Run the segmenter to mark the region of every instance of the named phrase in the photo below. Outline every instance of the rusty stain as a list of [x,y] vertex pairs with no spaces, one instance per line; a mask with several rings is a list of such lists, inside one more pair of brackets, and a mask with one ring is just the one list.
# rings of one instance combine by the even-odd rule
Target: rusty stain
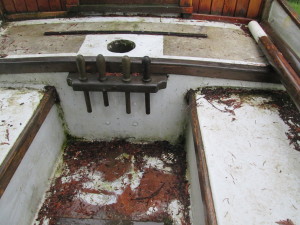
[[[201,89],[201,95],[204,95],[204,97],[213,107],[222,112],[232,114],[233,116],[235,115],[234,110],[242,107],[244,102],[251,105],[251,100],[255,97],[262,97],[266,100],[258,106],[261,108],[266,109],[274,109],[278,111],[279,115],[286,125],[288,125],[289,129],[286,135],[295,150],[300,151],[300,113],[295,105],[292,101],[289,96],[285,91],[273,90],[262,90],[250,89],[226,88],[220,87],[216,88],[209,87]],[[224,106],[224,109],[220,109],[213,104],[217,103]],[[236,120],[236,118],[233,118],[232,121]]]
[[8,142],[9,140],[9,130],[10,129],[6,128],[6,132],[5,136],[7,140]]
[[9,145],[9,143],[5,142],[1,142],[0,145]]
[[[124,141],[102,142],[92,142],[72,141],[65,150],[63,157],[62,171],[53,181],[50,189],[38,215],[37,224],[43,224],[44,220],[49,220],[50,225],[56,224],[57,220],[62,217],[73,218],[93,218],[109,220],[151,221],[156,222],[173,221],[177,224],[190,225],[189,212],[189,208],[190,204],[188,192],[188,183],[186,179],[186,168],[185,151],[181,145],[172,145],[167,142],[156,142],[148,144],[134,144]],[[105,203],[93,202],[83,196],[97,196],[93,199],[108,198]],[[177,204],[182,205],[175,211],[172,207]]]
[[283,220],[276,222],[277,224],[284,225],[296,225],[289,219],[285,220]]

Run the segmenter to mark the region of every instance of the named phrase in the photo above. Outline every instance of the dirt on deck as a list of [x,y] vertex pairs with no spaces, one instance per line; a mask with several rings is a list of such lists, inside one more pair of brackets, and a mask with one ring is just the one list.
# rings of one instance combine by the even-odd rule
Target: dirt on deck
[[[232,121],[236,120],[234,110],[239,108],[243,106],[243,103],[251,104],[251,98],[258,97],[267,99],[258,105],[258,106],[262,108],[267,109],[277,110],[281,118],[284,122],[289,128],[288,132],[286,132],[287,137],[295,150],[300,151],[300,113],[299,111],[289,96],[286,91],[276,90],[266,90],[246,89],[230,88],[216,87],[218,88],[211,87],[207,87],[202,89],[200,93],[213,107],[225,113],[229,113],[233,116]],[[224,105],[224,109],[220,109],[214,106],[214,102]]]
[[65,150],[63,157],[63,162],[54,180],[38,215],[36,224],[57,224],[60,218],[68,218],[110,220],[143,221],[162,222],[166,224],[179,224],[186,225],[190,224],[189,213],[190,202],[188,192],[188,183],[186,179],[186,154],[182,146],[174,146],[166,142],[157,142],[149,144],[134,144],[124,141],[102,142],[93,142],[73,141]]

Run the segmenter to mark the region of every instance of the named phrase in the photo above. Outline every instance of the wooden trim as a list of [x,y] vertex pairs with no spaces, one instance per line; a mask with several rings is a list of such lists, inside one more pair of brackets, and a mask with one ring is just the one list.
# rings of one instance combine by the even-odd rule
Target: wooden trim
[[270,10],[272,5],[273,0],[264,0],[262,5],[261,16],[260,20],[263,21],[267,21],[269,17]]
[[57,95],[56,91],[54,87],[49,87],[45,93],[38,107],[34,113],[30,120],[19,136],[17,140],[12,147],[9,153],[3,162],[0,168],[0,199],[3,194],[10,181],[22,160],[30,146],[43,123],[52,107],[57,100]]
[[0,20],[4,20],[5,17],[4,16],[5,11],[4,8],[2,1],[0,0]]
[[202,20],[215,21],[225,22],[232,23],[247,24],[253,20],[253,19],[241,17],[237,17],[221,16],[215,15],[197,14],[193,14],[192,17],[192,19]]
[[15,13],[16,11],[15,5],[13,1],[11,0],[1,0],[2,2],[6,13]]
[[[176,74],[196,76],[240,80],[262,82],[270,82],[275,83],[279,82],[276,74],[268,65],[267,67],[247,65],[240,65],[218,62],[207,62],[186,60],[168,59],[152,58],[151,69],[154,74]],[[63,72],[77,72],[77,69],[75,57],[42,57],[40,58],[17,58],[13,59],[5,58],[0,59],[0,74],[34,73]],[[122,57],[106,57],[106,67],[109,72],[122,72],[121,61]],[[85,57],[87,71],[92,73],[97,71],[95,61],[95,57]],[[135,58],[131,57],[132,67],[132,71],[142,72],[141,59],[143,58]]]
[[211,12],[211,8],[212,0],[200,0],[199,5],[199,7],[198,12],[203,13],[209,14]]
[[66,4],[67,6],[67,1],[65,0],[61,0],[61,4],[63,12],[64,11],[68,10],[67,9]]
[[23,20],[37,19],[54,18],[60,18],[65,17],[68,15],[66,11],[59,11],[55,12],[35,12],[25,13],[9,14],[5,15],[5,18],[10,21]]
[[287,2],[284,0],[277,0],[277,1],[282,7],[291,18],[298,27],[299,29],[300,27],[300,18],[298,14],[293,8],[289,6]]
[[206,225],[218,225],[215,210],[212,193],[210,183],[209,175],[206,160],[205,151],[203,143],[202,136],[200,128],[198,116],[197,109],[196,95],[194,91],[189,91],[187,95],[188,101],[189,107],[188,105],[189,111],[190,119],[192,130],[195,149],[197,165],[199,179],[201,191],[202,199],[204,206]]
[[69,7],[68,10],[70,12],[94,12],[106,14],[125,13],[138,13],[151,15],[160,14],[165,14],[169,13],[174,14],[178,13],[179,15],[180,13],[191,14],[193,11],[193,7],[181,7],[177,5],[138,5],[140,4],[134,5],[121,5],[123,4],[115,5],[105,4],[99,5],[101,4],[97,5],[81,5],[74,7]]
[[249,5],[247,13],[247,17],[250,18],[258,18],[261,13],[262,3],[263,3],[262,0],[251,0],[249,3]]
[[[169,4],[174,4],[178,5],[180,0],[80,0],[80,4],[82,5],[86,5],[91,4],[91,5],[102,4],[154,4],[158,5]],[[187,0],[189,1],[191,0]]]
[[198,13],[199,5],[200,0],[193,0],[193,11],[194,13]]
[[61,5],[61,1],[59,0],[52,0],[50,1],[49,2],[50,10],[53,11],[61,11],[62,9]]
[[19,12],[27,12],[27,7],[25,1],[26,0],[13,0],[15,4],[16,11]]
[[38,7],[39,11],[50,11],[50,5],[48,0],[37,0]]
[[179,2],[180,7],[193,7],[193,3],[192,2],[194,1],[190,0],[180,0],[180,4]]
[[275,32],[268,23],[262,23],[264,24],[260,24],[279,50],[287,60],[288,62],[299,76],[300,76],[300,59],[292,48]]
[[247,14],[250,1],[251,0],[237,0],[237,2],[235,12],[235,16],[240,17],[246,17]]
[[66,5],[69,6],[67,5],[72,6],[78,6],[79,4],[79,0],[66,0]]
[[79,6],[79,0],[66,0],[66,9],[68,10],[72,8],[72,7],[76,7]]
[[224,6],[224,2],[225,4],[224,0],[213,0],[212,3],[211,10],[211,14],[216,15],[222,15],[223,10]]
[[225,0],[224,3],[224,5],[222,15],[225,16],[234,16],[236,6],[237,0]]
[[287,91],[290,96],[299,110],[300,110],[300,78],[294,70],[287,61],[282,54],[272,42],[269,37],[265,36],[263,36],[259,38],[258,44],[267,58],[270,63],[278,73],[280,75],[280,79]]
[[28,12],[38,12],[38,6],[36,1],[30,0],[25,0]]

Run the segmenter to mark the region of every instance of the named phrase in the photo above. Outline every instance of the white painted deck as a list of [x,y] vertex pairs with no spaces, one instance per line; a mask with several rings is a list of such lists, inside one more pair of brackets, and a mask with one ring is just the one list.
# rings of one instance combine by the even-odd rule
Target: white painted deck
[[[263,108],[258,106],[269,99],[262,97],[255,97],[250,100],[243,103],[242,107],[234,110],[235,116],[229,113],[220,112],[225,106],[215,101],[209,103],[201,94],[197,96],[199,122],[203,139],[210,180],[218,223],[220,225],[229,225],[246,224],[250,225],[271,224],[289,219],[296,224],[300,224],[300,152],[295,150],[290,144],[286,134],[288,127],[280,117],[276,108]],[[230,99],[237,99],[237,96],[231,96]]]
[[[128,55],[134,57],[141,57],[147,55],[154,58],[188,60],[245,65],[264,67],[268,65],[267,61],[252,37],[244,31],[240,25],[217,22],[190,20],[183,20],[172,18],[128,17],[97,17],[93,18],[54,19],[14,22],[8,23],[0,32],[0,40],[3,44],[0,48],[0,53],[7,58],[19,58],[38,57],[61,56],[75,56],[79,54],[86,56],[95,56],[99,54],[106,56],[119,56]],[[97,31],[114,30],[151,31],[160,31],[186,33],[200,33],[207,34],[209,38],[195,38],[146,35],[121,34],[101,35],[76,35],[44,36],[44,31],[77,31],[79,30],[92,30]],[[107,44],[116,39],[125,39],[130,40],[136,43],[136,48],[128,53],[112,53],[107,50]]]
[[24,88],[11,89],[11,88],[0,87],[0,165],[2,164],[9,152],[12,147],[32,116],[40,102],[41,98],[43,97],[43,93],[41,90]]

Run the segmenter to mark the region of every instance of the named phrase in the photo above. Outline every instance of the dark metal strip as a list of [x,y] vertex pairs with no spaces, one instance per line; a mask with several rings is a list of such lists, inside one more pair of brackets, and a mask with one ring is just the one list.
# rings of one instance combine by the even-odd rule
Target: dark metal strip
[[128,34],[147,35],[156,35],[173,36],[182,37],[201,38],[208,38],[207,34],[197,33],[187,33],[169,32],[149,31],[140,31],[120,30],[109,30],[105,31],[101,30],[76,30],[74,31],[52,31],[44,32],[44,35],[47,36],[67,35],[80,35],[107,34]]

